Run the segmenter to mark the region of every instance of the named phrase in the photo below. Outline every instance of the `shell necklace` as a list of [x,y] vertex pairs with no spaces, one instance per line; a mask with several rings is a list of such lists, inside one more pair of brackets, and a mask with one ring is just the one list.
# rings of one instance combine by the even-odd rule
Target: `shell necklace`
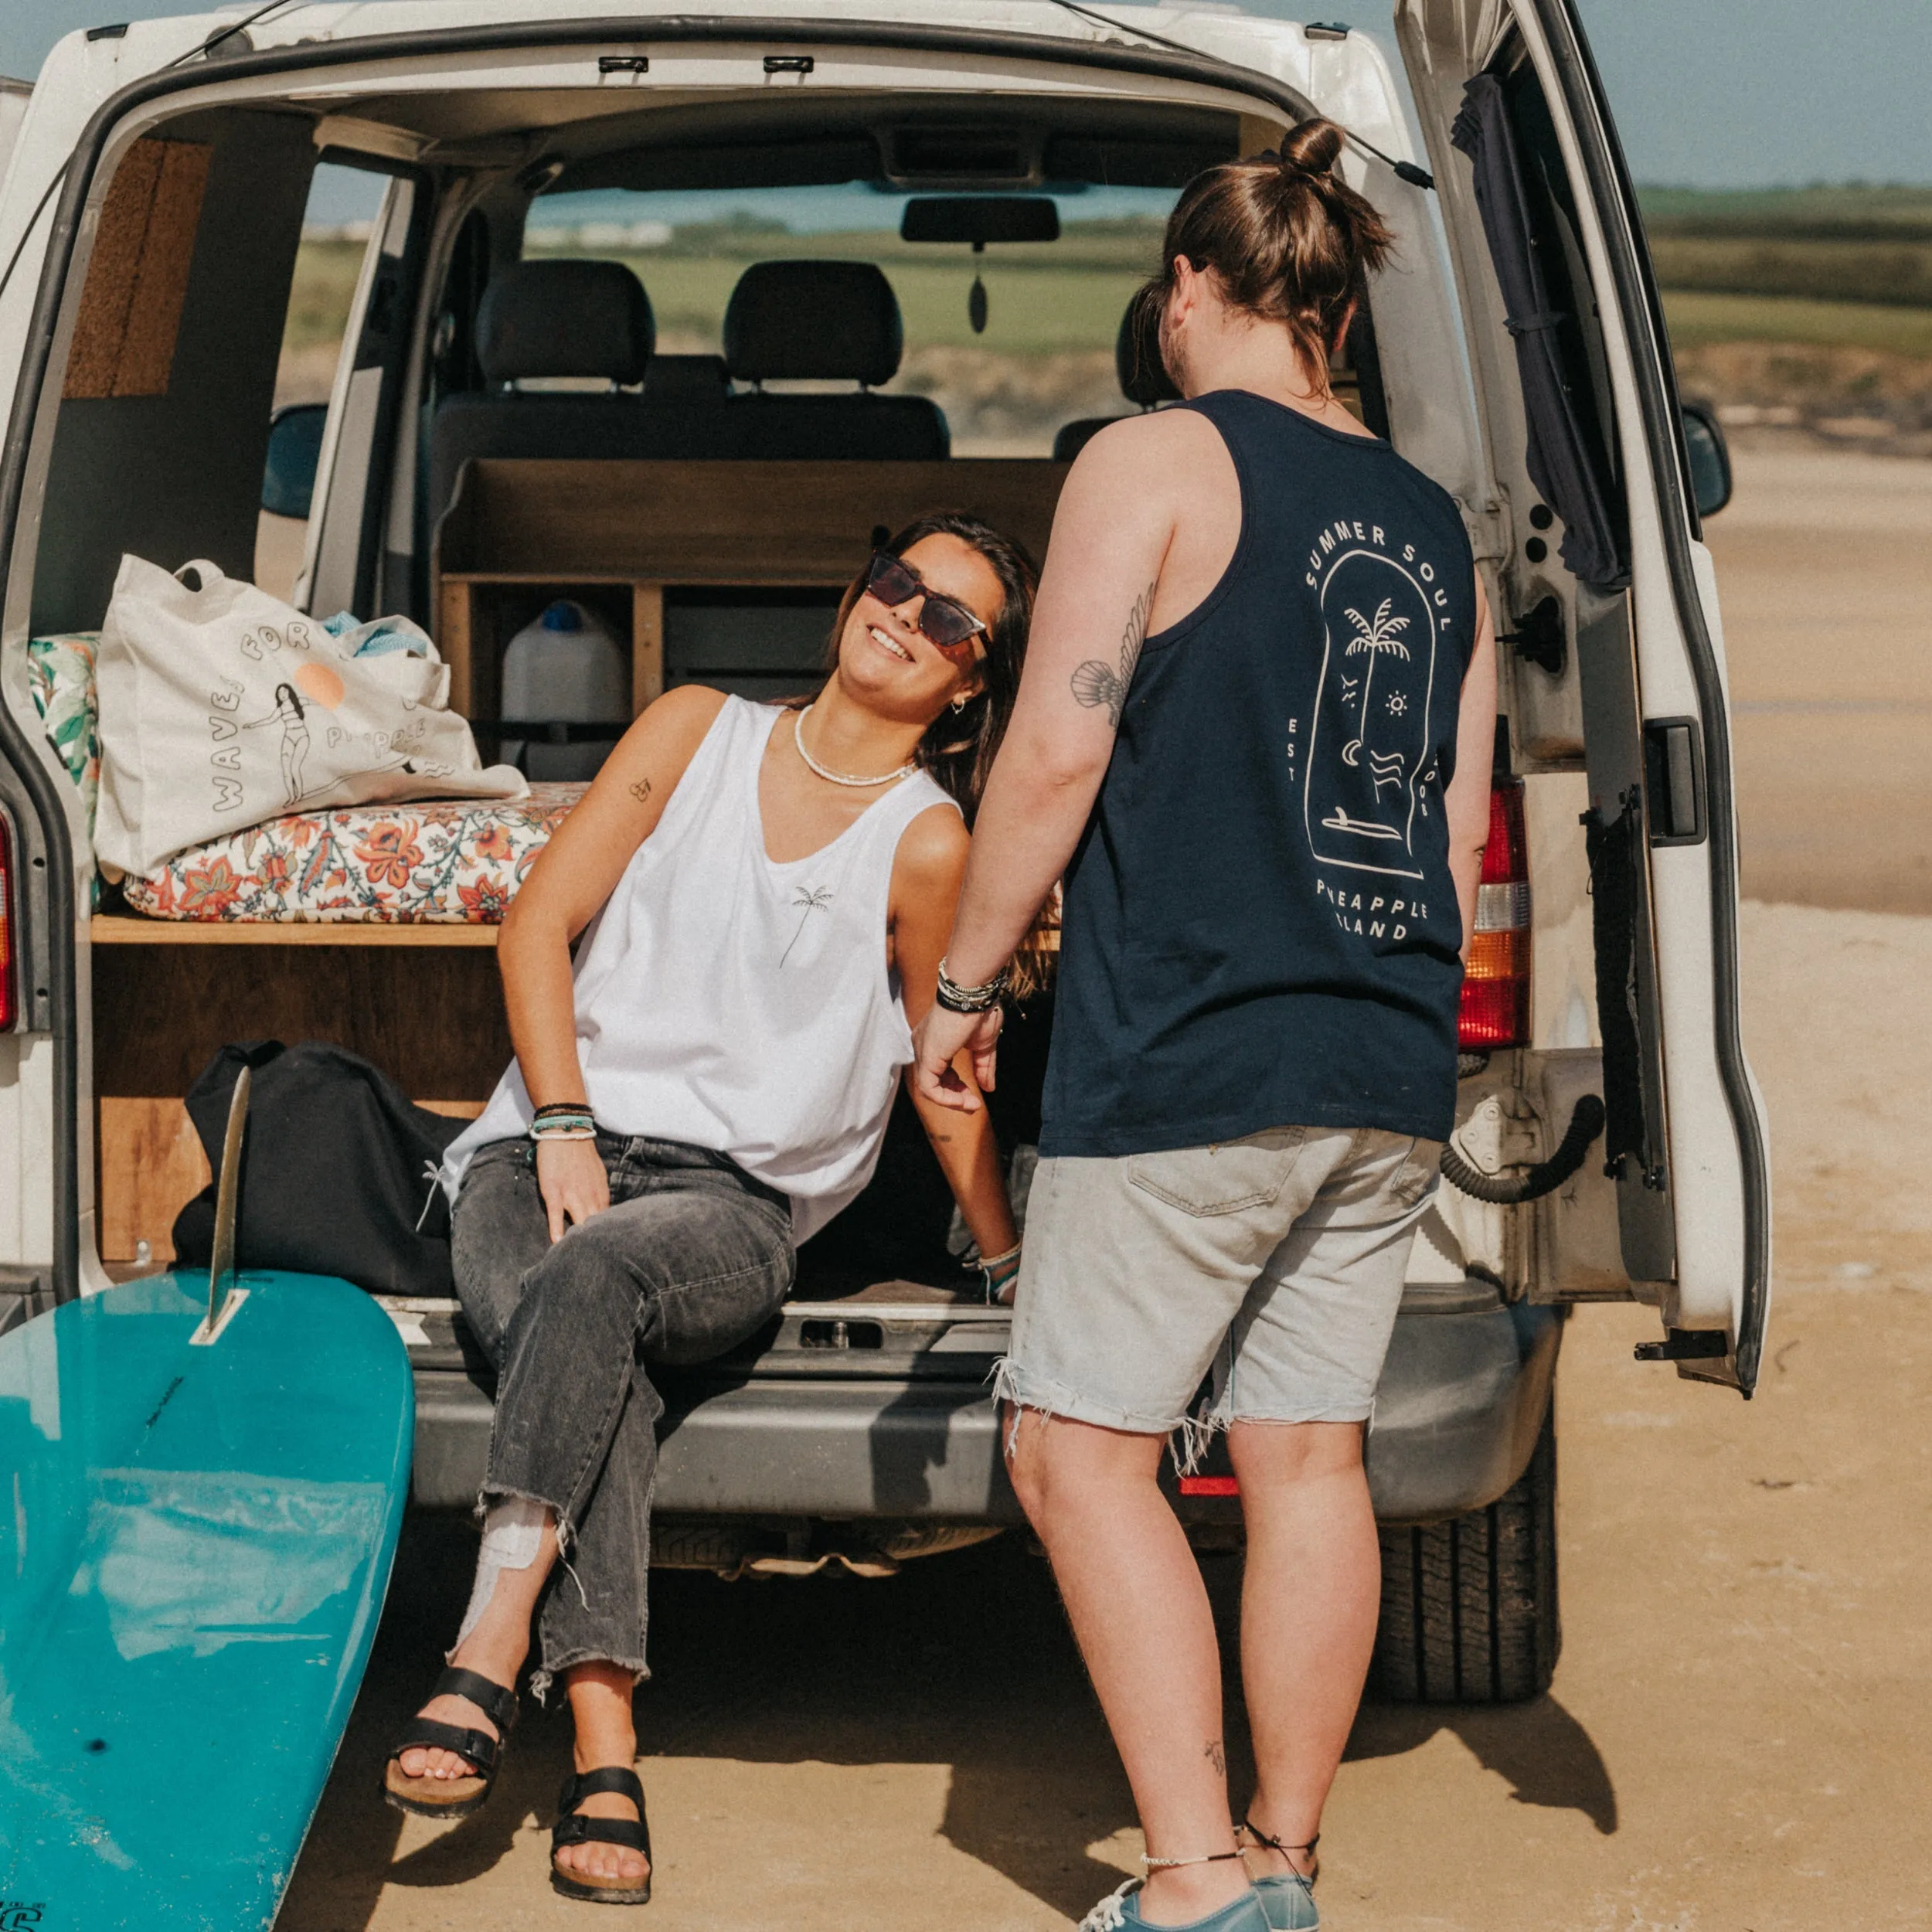
[[804,746],[802,733],[802,723],[814,707],[809,704],[802,710],[794,713],[794,743],[801,757],[811,770],[824,780],[843,787],[867,788],[888,784],[913,774],[918,768],[916,762],[909,762],[893,771],[876,777],[855,776],[837,773],[819,763]]

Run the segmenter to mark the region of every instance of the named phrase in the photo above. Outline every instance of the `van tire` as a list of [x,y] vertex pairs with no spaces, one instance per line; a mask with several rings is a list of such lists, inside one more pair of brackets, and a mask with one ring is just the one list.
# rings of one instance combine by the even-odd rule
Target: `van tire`
[[1555,1506],[1556,1468],[1553,1410],[1546,1417],[1529,1464],[1518,1481],[1493,1504],[1447,1522],[1380,1532],[1383,1573],[1380,1618],[1369,1682],[1369,1694],[1389,1702],[1469,1705],[1521,1703],[1548,1690],[1560,1650]]

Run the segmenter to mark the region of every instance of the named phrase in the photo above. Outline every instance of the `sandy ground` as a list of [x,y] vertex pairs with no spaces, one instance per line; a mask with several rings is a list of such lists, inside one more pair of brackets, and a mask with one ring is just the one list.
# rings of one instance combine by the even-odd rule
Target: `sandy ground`
[[[1932,1049],[1917,1009],[1932,985],[1932,918],[1753,903],[1745,914],[1747,1036],[1774,1124],[1779,1294],[1762,1391],[1751,1404],[1630,1357],[1655,1318],[1634,1308],[1585,1308],[1570,1323],[1559,1387],[1565,1653],[1550,1697],[1520,1710],[1365,1710],[1325,1825],[1324,1921],[1347,1932],[1751,1932],[1932,1927],[1920,1858],[1932,1770],[1932,1267],[1920,1120]],[[726,1584],[675,1575],[656,1590],[656,1679],[639,1699],[658,1866],[656,1929],[1063,1927],[1115,1883],[1139,1848],[1128,1797],[1040,1564],[1008,1539],[882,1582]],[[1920,770],[1932,674],[1924,662],[1932,467],[1832,457],[1740,462],[1740,502],[1716,523],[1745,789],[1745,875],[1757,891],[1821,903],[1932,906],[1932,789]],[[375,1795],[382,1748],[434,1671],[467,1586],[462,1532],[425,1523],[410,1535],[357,1715],[281,1923],[290,1932],[586,1925],[545,1883],[549,1810],[568,1756],[564,1726],[538,1713],[518,1733],[503,1787],[478,1818],[451,1828],[400,1819]],[[1246,1774],[1238,1709],[1230,1720],[1237,1791]],[[1209,1567],[1224,1601],[1236,1580],[1225,1558]]]
[[1925,756],[1932,724],[1932,461],[1836,454],[1739,453],[1736,500],[1706,527],[1718,570],[1733,705],[1744,891],[1753,898],[1932,913],[1932,761]]

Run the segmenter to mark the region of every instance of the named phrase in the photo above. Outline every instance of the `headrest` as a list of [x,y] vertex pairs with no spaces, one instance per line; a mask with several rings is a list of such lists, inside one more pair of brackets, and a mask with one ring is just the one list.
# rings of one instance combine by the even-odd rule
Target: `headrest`
[[655,323],[648,297],[634,274],[621,263],[582,260],[528,260],[502,271],[490,282],[478,309],[475,331],[476,350],[485,376],[492,383],[533,378],[598,378],[629,385],[641,380],[655,347]]
[[[1168,376],[1160,354],[1158,340],[1159,307],[1150,302],[1144,305],[1136,298],[1124,313],[1116,342],[1116,365],[1119,386],[1125,397],[1143,407],[1180,400],[1180,393]],[[1137,331],[1137,315],[1142,319]]]
[[723,352],[732,377],[754,383],[774,379],[845,379],[873,386],[887,382],[898,369],[903,346],[900,311],[889,284],[876,265],[845,260],[781,260],[755,264],[741,275],[730,300],[723,323]]

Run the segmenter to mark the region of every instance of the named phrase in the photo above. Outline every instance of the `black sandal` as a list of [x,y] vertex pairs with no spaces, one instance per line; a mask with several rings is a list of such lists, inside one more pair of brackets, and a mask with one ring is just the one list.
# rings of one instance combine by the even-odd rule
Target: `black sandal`
[[[551,1882],[553,1889],[564,1897],[597,1903],[641,1906],[651,1898],[651,1876],[648,1872],[641,1888],[631,1889],[598,1886],[579,1879],[558,1867],[554,1859],[558,1850],[586,1842],[607,1842],[638,1852],[648,1863],[652,1855],[642,1786],[634,1771],[627,1767],[607,1767],[566,1777],[559,1798],[560,1816],[553,1833]],[[638,1806],[637,1820],[581,1815],[575,1808],[586,1797],[605,1792],[629,1798]]]
[[[513,1690],[467,1669],[449,1667],[438,1677],[431,1696],[458,1696],[478,1706],[498,1728],[498,1736],[419,1716],[413,1719],[385,1761],[384,1798],[392,1807],[413,1815],[453,1821],[471,1815],[486,1801],[501,1765],[502,1749],[515,1724],[519,1707]],[[414,1748],[440,1749],[457,1753],[475,1767],[474,1776],[454,1778],[410,1777],[401,1772],[398,1760],[403,1752]]]

